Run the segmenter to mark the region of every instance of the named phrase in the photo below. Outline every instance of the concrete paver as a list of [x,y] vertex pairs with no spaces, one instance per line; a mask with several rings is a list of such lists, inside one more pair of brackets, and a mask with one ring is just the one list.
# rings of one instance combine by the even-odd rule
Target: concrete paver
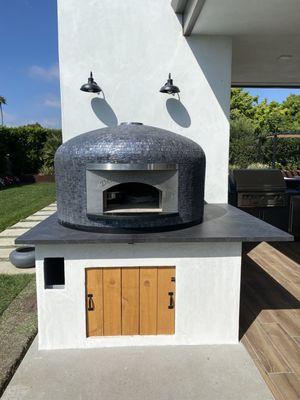
[[35,268],[23,268],[21,269],[17,268],[14,266],[8,261],[1,260],[0,263],[0,274],[13,274],[11,275],[20,274],[35,273]]
[[52,209],[51,211],[45,211],[41,210],[31,215],[42,216],[49,216],[53,213]]
[[0,259],[8,259],[9,257],[10,252],[14,250],[13,249],[12,247],[6,247],[4,248],[0,248]]
[[23,228],[28,229],[26,228],[31,228],[38,224],[41,221],[21,221],[17,223],[10,227],[10,229],[13,228],[13,229],[18,228]]
[[0,248],[7,247],[15,247],[15,237],[1,237],[0,240]]
[[41,215],[32,215],[23,220],[24,221],[36,221],[40,222],[44,220],[46,217],[47,219],[47,215],[45,216],[46,215],[39,216]]
[[19,269],[13,266],[9,261],[9,255],[11,251],[15,248],[15,239],[22,234],[26,232],[33,227],[56,211],[56,203],[53,203],[39,211],[33,215],[29,216],[5,230],[0,233],[0,274],[9,274],[32,273],[36,272],[34,268],[26,269]]
[[251,359],[242,345],[196,346],[172,346],[117,348],[71,350],[37,351],[37,341],[35,340],[3,395],[2,400],[51,400],[55,399],[72,400],[76,399],[103,400],[244,400],[273,400],[272,396],[259,374]]
[[9,228],[4,231],[0,232],[0,237],[16,237],[21,235],[26,232],[27,232],[28,228],[11,228],[13,229]]

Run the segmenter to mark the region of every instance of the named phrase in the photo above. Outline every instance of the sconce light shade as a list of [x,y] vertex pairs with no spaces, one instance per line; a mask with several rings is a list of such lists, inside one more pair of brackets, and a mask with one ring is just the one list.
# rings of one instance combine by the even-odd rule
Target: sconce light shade
[[169,73],[169,76],[167,81],[163,87],[160,90],[161,93],[165,93],[174,95],[175,94],[180,92],[180,90],[177,86],[173,85],[173,79],[171,77],[171,73]]
[[90,76],[88,79],[88,83],[83,84],[80,89],[81,91],[93,93],[100,93],[102,90],[94,80],[93,77],[92,72],[90,72]]

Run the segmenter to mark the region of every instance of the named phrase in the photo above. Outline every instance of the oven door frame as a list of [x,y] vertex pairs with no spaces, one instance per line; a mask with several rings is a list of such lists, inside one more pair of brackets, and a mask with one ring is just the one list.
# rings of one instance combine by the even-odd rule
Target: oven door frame
[[[178,213],[178,164],[162,163],[134,164],[120,164],[106,163],[102,164],[97,163],[93,164],[88,164],[86,168],[86,210],[88,217],[103,215],[111,215],[105,212],[104,201],[104,192],[114,186],[124,183],[143,183],[152,186],[161,192],[161,213]],[[141,213],[136,213],[135,216]]]

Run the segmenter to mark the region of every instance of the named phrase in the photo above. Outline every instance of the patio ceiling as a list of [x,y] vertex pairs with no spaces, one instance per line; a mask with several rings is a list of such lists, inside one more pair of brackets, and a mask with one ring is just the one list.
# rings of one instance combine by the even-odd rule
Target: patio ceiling
[[231,36],[233,41],[232,84],[238,86],[300,87],[300,0],[222,0],[172,0],[172,5],[175,11],[182,14],[184,36],[195,35],[220,35]]

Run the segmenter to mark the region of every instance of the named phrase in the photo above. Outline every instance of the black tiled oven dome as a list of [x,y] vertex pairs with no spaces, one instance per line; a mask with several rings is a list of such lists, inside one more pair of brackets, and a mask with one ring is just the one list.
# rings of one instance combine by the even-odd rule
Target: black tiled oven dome
[[[60,146],[55,155],[55,166],[58,216],[59,220],[63,225],[85,230],[134,231],[152,231],[174,229],[195,224],[202,222],[204,202],[205,156],[201,147],[193,141],[187,138],[169,131],[145,125],[132,123],[96,130],[76,136]],[[109,196],[106,192],[122,186],[131,190],[146,187],[151,193],[152,187],[159,192],[159,209],[142,212],[121,212],[113,209],[108,211],[104,209],[118,191]],[[131,183],[126,187],[126,180]],[[103,195],[107,196],[104,201]]]

